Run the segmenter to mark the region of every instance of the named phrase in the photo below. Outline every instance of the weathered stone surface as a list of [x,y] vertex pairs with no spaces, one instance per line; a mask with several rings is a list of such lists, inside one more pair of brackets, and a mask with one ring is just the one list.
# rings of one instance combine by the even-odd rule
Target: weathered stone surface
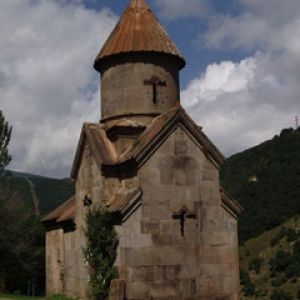
[[[102,76],[101,93],[102,105],[101,107],[102,117],[105,118],[118,115],[120,116],[132,114],[149,114],[166,112],[169,109],[176,104],[176,102],[179,98],[179,85],[178,70],[171,67],[162,60],[158,59],[156,64],[147,63],[147,61],[142,56],[139,62],[130,62],[114,66],[105,71]],[[144,80],[150,79],[154,74],[159,74],[159,78],[168,84],[164,87],[159,87],[157,104],[153,102],[153,91],[151,86],[144,85]]]
[[[236,218],[240,209],[231,198],[222,194],[219,179],[219,170],[224,158],[196,124],[191,120],[178,103],[179,99],[179,83],[178,66],[174,66],[174,58],[158,53],[137,52],[106,59],[101,66],[102,121],[98,124],[86,125],[89,130],[84,130],[79,143],[79,152],[75,159],[76,199],[76,230],[67,232],[58,226],[57,230],[48,231],[46,239],[47,287],[47,294],[63,293],[81,299],[89,299],[89,269],[84,259],[82,250],[86,244],[85,236],[86,216],[90,209],[97,208],[106,209],[114,213],[116,217],[115,229],[119,240],[115,265],[119,273],[119,279],[111,282],[110,300],[239,300],[239,279],[237,222]],[[165,83],[155,88],[144,83],[155,76]],[[145,0],[132,0],[134,7],[140,9]],[[93,200],[91,206],[84,206],[83,199],[88,196]],[[139,9],[136,13],[139,19],[144,16]],[[92,138],[83,138],[91,133]]]
[[109,300],[124,300],[125,292],[125,281],[123,280],[115,279],[111,281],[110,287]]

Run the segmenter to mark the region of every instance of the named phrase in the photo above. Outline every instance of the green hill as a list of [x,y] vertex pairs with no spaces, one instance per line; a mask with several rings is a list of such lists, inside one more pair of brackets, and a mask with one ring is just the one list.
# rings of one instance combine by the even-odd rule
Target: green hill
[[5,181],[5,186],[0,186],[0,193],[3,191],[8,189],[14,193],[24,203],[33,209],[34,209],[37,214],[44,215],[50,212],[67,199],[74,194],[74,184],[71,179],[67,178],[63,179],[57,179],[39,176],[31,174],[21,173],[16,172],[12,171],[8,171],[8,180]]
[[221,176],[222,184],[237,201],[244,207],[245,211],[241,217],[239,225],[239,236],[241,241],[245,241],[279,225],[295,215],[300,213],[300,127],[296,130],[292,129],[284,129],[280,135],[255,147],[238,154],[234,155],[228,159],[222,169]]
[[289,300],[300,299],[300,286],[299,282],[300,278],[300,215],[296,215],[281,225],[271,230],[267,231],[258,237],[251,239],[243,244],[240,248],[240,262],[242,291],[243,293],[242,300],[250,299],[273,300]]

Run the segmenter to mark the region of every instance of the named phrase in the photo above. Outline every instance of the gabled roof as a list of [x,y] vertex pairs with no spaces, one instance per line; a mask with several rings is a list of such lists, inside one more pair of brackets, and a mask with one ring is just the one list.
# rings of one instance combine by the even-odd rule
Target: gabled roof
[[101,169],[102,164],[107,165],[113,165],[117,163],[118,157],[115,149],[113,144],[108,138],[102,124],[92,123],[84,123],[81,133],[76,153],[73,165],[71,172],[71,178],[75,179],[77,175],[79,168],[85,144],[87,142],[90,147],[96,161],[100,169]]
[[221,199],[223,207],[233,215],[233,217],[237,218],[240,216],[244,209],[243,208],[238,202],[234,200],[228,192],[222,187],[221,187],[220,191],[221,195]]
[[76,210],[75,203],[75,195],[74,195],[50,213],[43,218],[42,221],[43,222],[47,222],[52,221],[58,223],[69,220],[74,220],[75,214],[75,208]]
[[102,166],[117,166],[125,163],[128,161],[135,161],[139,168],[146,159],[152,155],[157,147],[179,126],[187,130],[192,136],[201,146],[205,154],[214,162],[219,166],[223,164],[225,158],[222,154],[203,132],[201,128],[192,120],[180,105],[177,105],[166,113],[154,118],[153,120],[147,128],[135,141],[129,148],[122,153],[117,153],[113,144],[108,138],[104,129],[104,125],[100,124],[92,124],[88,123],[84,124],[71,173],[71,177],[75,179],[79,170],[81,159],[83,153],[85,142],[87,142],[91,149],[100,170],[101,170]]
[[141,187],[137,184],[132,186],[126,187],[123,186],[118,189],[110,198],[105,201],[106,208],[107,208],[109,212],[114,213],[120,213],[123,219],[124,220],[128,218],[128,217],[140,204],[141,195],[142,195]]
[[205,154],[219,165],[223,164],[225,159],[223,155],[204,133],[200,127],[191,119],[182,107],[178,104],[166,113],[155,118],[142,135],[138,138],[136,140],[130,148],[121,155],[118,162],[122,163],[126,161],[134,159],[139,165],[146,159],[148,155],[151,155],[156,148],[156,146],[161,144],[169,134],[179,126],[186,129],[202,147]]
[[147,4],[145,0],[132,0],[125,11],[95,60],[95,68],[99,70],[98,65],[101,60],[109,56],[127,53],[150,52],[158,52],[173,55],[179,59],[181,69],[185,64],[184,59],[174,43],[153,13]]

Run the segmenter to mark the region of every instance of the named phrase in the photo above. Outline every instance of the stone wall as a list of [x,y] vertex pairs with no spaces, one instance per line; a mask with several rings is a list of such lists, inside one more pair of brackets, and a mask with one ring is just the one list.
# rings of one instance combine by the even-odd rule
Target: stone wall
[[[84,206],[83,200],[86,195],[90,195],[93,201],[92,207],[102,207],[104,199],[108,199],[121,186],[141,184],[142,194],[141,204],[124,223],[115,227],[119,237],[117,264],[120,279],[126,283],[125,291],[127,300],[197,299],[208,300],[239,300],[239,278],[237,228],[237,220],[229,210],[222,206],[220,192],[219,171],[215,163],[206,156],[200,146],[186,130],[178,127],[139,170],[137,174],[121,179],[108,174],[101,174],[88,146],[85,147],[76,183],[76,231],[63,233],[61,229],[47,232],[47,276],[47,291],[51,290],[51,294],[62,292],[81,299],[89,299],[89,269],[84,261],[82,249],[85,245],[85,217],[90,208]],[[182,211],[186,214],[184,219],[179,219]]]
[[[122,226],[117,228],[120,238],[119,252],[117,264],[120,272],[120,277],[126,281],[126,299],[131,300],[191,299],[228,300],[239,299],[239,283],[237,235],[237,220],[221,206],[219,175],[218,169],[203,153],[200,146],[182,129],[178,128],[146,163],[139,171],[138,175],[142,188],[143,193],[141,206]],[[186,218],[183,222],[175,216],[182,208],[189,211],[190,218]]]
[[74,287],[76,287],[76,276],[77,276],[76,272],[77,258],[78,254],[76,252],[76,236],[75,232],[66,232],[64,235],[64,251],[65,255],[64,276],[64,294],[69,295],[73,295]]
[[51,230],[46,233],[46,279],[47,277],[46,286],[46,294],[50,296],[51,295],[58,294],[63,292],[63,277],[62,279],[64,264],[64,258],[63,235],[63,231],[61,228],[56,230]]
[[[146,62],[144,55],[136,61],[128,61],[110,66],[102,75],[101,82],[101,108],[102,120],[106,118],[132,114],[155,114],[167,112],[171,108],[179,101],[179,77],[177,68],[172,64],[156,55],[156,61]],[[154,73],[161,80],[165,82],[165,86],[157,86],[157,100],[155,104],[153,101],[153,87],[150,85],[145,85],[143,80],[150,80]]]
[[88,145],[86,144],[76,182],[76,213],[75,220],[76,226],[74,247],[67,255],[71,265],[73,261],[73,272],[67,275],[69,284],[66,290],[69,295],[75,297],[82,299],[89,299],[90,290],[89,287],[89,268],[84,259],[83,251],[86,241],[85,237],[86,219],[86,215],[91,207],[84,206],[83,200],[85,196],[91,197],[94,206],[101,202],[101,197],[102,189],[101,191],[102,179],[101,174]]

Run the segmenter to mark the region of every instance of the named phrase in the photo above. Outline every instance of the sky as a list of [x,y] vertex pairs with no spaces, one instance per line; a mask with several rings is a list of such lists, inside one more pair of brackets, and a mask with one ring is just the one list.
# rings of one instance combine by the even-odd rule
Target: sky
[[[258,144],[280,133],[281,129],[295,126],[295,116],[300,114],[300,0],[147,0],[150,6],[177,45],[187,61],[187,66],[181,72],[181,104],[223,153],[228,156]],[[99,75],[93,68],[94,59],[128,3],[127,0],[0,0],[0,108],[13,128],[13,132],[9,150],[13,158],[9,169],[54,177],[68,177],[73,160],[81,128],[83,122],[98,122],[100,115]]]

